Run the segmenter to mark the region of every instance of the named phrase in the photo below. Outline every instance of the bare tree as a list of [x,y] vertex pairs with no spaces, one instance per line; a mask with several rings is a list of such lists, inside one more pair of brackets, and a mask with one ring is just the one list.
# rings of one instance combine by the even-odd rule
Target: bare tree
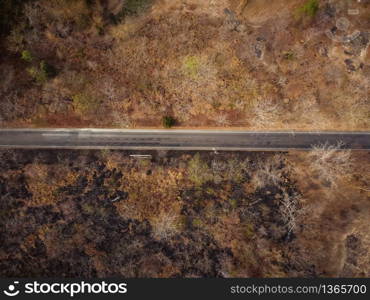
[[254,106],[253,111],[254,116],[252,120],[253,124],[257,127],[265,128],[274,126],[281,118],[282,111],[281,107],[277,104],[273,103],[273,101],[271,100],[258,100]]
[[173,212],[164,212],[160,214],[160,215],[153,219],[150,222],[152,226],[153,234],[154,238],[161,240],[162,239],[167,239],[179,232],[179,228],[178,224],[179,224],[178,216]]
[[289,195],[285,190],[284,192],[282,200],[281,198],[280,206],[279,208],[282,219],[288,231],[288,233],[291,233],[295,229],[297,225],[297,221],[298,217],[302,214],[303,210],[301,208],[299,204],[299,202],[301,198],[299,194],[295,193],[291,195]]
[[353,161],[351,158],[351,151],[349,150],[343,149],[344,143],[339,141],[335,144],[330,144],[327,142],[322,144],[314,145],[308,155],[311,170],[322,180],[327,183],[332,187],[336,187],[340,179],[347,177],[350,173],[353,166]]
[[276,155],[269,158],[265,161],[258,161],[256,171],[254,172],[252,180],[255,186],[261,188],[269,185],[273,185],[278,186],[283,182],[284,178],[284,174],[287,170],[284,162],[284,158],[280,155]]

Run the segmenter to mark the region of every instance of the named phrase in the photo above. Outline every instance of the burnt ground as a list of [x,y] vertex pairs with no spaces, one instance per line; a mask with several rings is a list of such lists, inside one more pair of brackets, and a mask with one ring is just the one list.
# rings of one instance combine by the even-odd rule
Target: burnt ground
[[[348,276],[364,276],[368,264],[361,259],[367,255],[367,231],[358,231],[363,226],[350,220],[360,219],[366,209],[360,197],[352,199],[352,208],[335,211],[328,217],[326,209],[315,217],[303,212],[310,207],[310,194],[302,187],[292,165],[294,159],[285,153],[204,153],[152,152],[152,160],[138,160],[129,157],[130,152],[108,151],[2,151],[0,182],[0,276],[5,277],[105,277],[113,276],[136,277],[238,277],[334,276],[341,274]],[[324,264],[315,248],[329,252],[341,244],[345,265],[338,258],[335,271]],[[289,203],[294,209],[295,226],[290,228],[284,205],[284,199],[289,199]],[[348,233],[343,243],[343,232],[338,233],[335,225],[342,224]],[[318,229],[328,221],[333,223],[333,228]],[[332,203],[323,196],[321,202],[325,202]],[[310,241],[314,235],[318,236],[315,242]],[[332,235],[329,242],[326,234]]]

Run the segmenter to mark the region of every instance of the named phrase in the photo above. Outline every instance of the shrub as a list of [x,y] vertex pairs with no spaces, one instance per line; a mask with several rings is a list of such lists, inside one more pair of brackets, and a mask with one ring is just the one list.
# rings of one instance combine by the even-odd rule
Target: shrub
[[319,0],[308,0],[299,10],[300,13],[306,15],[310,17],[314,17],[317,13],[319,9]]
[[33,61],[33,57],[30,51],[26,50],[22,51],[21,55],[21,59],[27,62],[31,62]]
[[283,59],[289,60],[293,60],[295,57],[295,53],[292,51],[289,51],[285,52],[283,56],[285,58]]
[[94,112],[98,107],[98,101],[94,97],[84,94],[80,93],[73,96],[72,97],[73,105],[76,111],[83,115],[84,114],[88,114]]
[[199,59],[195,56],[187,56],[184,61],[183,63],[183,67],[186,74],[192,78],[196,78],[198,76],[200,65]]
[[30,75],[38,84],[42,84],[46,82],[49,78],[55,76],[56,72],[55,68],[44,61],[41,61],[38,67],[33,66],[33,67],[28,68],[27,71]]
[[206,162],[202,161],[198,152],[194,157],[190,160],[188,168],[189,179],[194,183],[199,186],[213,179],[213,177],[211,171]]
[[171,128],[172,127],[176,124],[176,120],[172,117],[170,116],[166,116],[164,117],[163,117],[162,121],[163,127],[167,128]]

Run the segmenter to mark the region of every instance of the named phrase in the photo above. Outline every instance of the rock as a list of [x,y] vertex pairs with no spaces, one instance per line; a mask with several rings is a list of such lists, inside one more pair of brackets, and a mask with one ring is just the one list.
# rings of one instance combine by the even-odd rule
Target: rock
[[284,104],[289,104],[290,100],[289,98],[286,98],[283,100]]

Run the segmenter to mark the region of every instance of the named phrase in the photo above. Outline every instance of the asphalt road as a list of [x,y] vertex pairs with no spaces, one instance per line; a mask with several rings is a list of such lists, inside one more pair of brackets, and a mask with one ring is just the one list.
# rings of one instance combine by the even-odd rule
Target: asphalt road
[[185,130],[126,130],[104,129],[0,129],[0,148],[33,148],[62,149],[110,149],[155,150],[212,150],[265,151],[308,150],[314,145],[327,142],[333,144],[342,141],[345,148],[356,150],[370,150],[370,132],[257,132],[235,131]]

